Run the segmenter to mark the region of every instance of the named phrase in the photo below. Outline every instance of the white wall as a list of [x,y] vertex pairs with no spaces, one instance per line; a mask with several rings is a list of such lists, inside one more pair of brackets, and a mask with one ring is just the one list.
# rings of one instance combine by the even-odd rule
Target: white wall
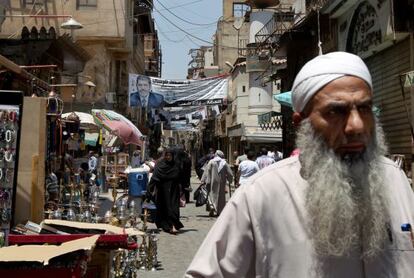
[[249,114],[253,114],[256,115],[265,113],[271,111],[272,107],[272,84],[268,83],[263,86],[261,76],[264,74],[260,72],[250,72],[249,75]]
[[[272,11],[266,11],[256,10],[251,13],[250,18],[250,24],[249,39],[249,43],[255,43],[255,36],[265,25],[267,23],[272,19],[274,12]],[[272,30],[268,30],[268,34],[270,31]]]

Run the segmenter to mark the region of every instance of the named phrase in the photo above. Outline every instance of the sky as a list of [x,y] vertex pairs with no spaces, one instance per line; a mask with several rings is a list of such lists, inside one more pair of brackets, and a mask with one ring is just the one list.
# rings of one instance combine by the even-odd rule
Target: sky
[[[217,27],[217,20],[222,16],[222,0],[154,0],[154,9],[153,14],[154,16],[162,51],[162,78],[169,79],[186,79],[188,66],[191,58],[188,54],[190,49],[199,47],[208,44],[191,36],[194,36],[212,43],[212,39]],[[183,29],[187,34],[179,29]]]

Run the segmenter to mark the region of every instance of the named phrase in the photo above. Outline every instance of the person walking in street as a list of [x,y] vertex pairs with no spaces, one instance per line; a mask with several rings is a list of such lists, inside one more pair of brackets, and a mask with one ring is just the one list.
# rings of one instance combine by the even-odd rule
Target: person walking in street
[[268,151],[267,155],[275,160],[275,162],[279,161],[279,160],[283,159],[283,155],[282,152],[279,151],[277,147],[273,147]]
[[247,156],[247,160],[242,161],[239,166],[238,172],[239,174],[239,186],[243,185],[249,177],[250,177],[260,170],[258,164],[254,161],[255,155],[253,151],[248,151]]
[[184,194],[185,202],[185,203],[189,203],[190,201],[190,196],[191,186],[190,182],[191,176],[191,160],[189,155],[181,145],[180,147],[176,149],[176,163],[180,170],[180,179],[181,191],[180,196]]
[[97,168],[98,160],[94,154],[94,152],[93,151],[89,151],[88,158],[88,170],[90,174],[97,174]]
[[[233,158],[231,167],[233,172],[234,181],[234,187],[235,189],[238,185],[238,169],[237,158],[239,157],[238,152],[239,151],[234,151],[233,154]],[[231,186],[229,186],[229,190],[231,191],[232,190]]]
[[226,185],[227,180],[230,184],[232,182],[233,178],[232,170],[224,158],[224,154],[221,150],[217,150],[214,158],[210,160],[205,169],[201,182],[206,184],[208,194],[211,202],[210,207],[210,216],[218,216],[222,211],[226,203],[225,193]]
[[319,56],[305,64],[296,77],[292,87],[293,121],[299,127],[296,144],[300,151],[298,156],[287,158],[264,169],[251,178],[230,201],[200,247],[186,273],[186,277],[328,277],[342,278],[349,277],[412,277],[414,272],[414,247],[412,239],[414,220],[414,195],[404,172],[391,160],[385,157],[386,147],[383,131],[372,111],[373,87],[369,70],[361,58],[353,54],[342,52],[335,52]]
[[184,227],[180,220],[179,202],[180,194],[180,171],[174,160],[174,151],[171,149],[167,149],[164,154],[163,158],[155,164],[154,172],[148,185],[149,192],[154,195],[156,206],[156,226],[164,231],[172,234],[176,234],[178,230]]
[[139,150],[135,150],[133,153],[133,155],[131,159],[131,164],[129,165],[133,168],[136,168],[141,166],[143,163],[141,156],[141,151]]
[[259,169],[262,169],[276,162],[275,161],[273,158],[272,158],[268,156],[268,152],[266,148],[261,148],[260,154],[261,154],[256,160],[256,162],[259,167]]
[[215,152],[213,148],[209,148],[209,150],[207,154],[202,157],[197,161],[196,172],[197,175],[200,180],[201,180],[202,177],[204,172],[205,167],[212,158],[214,158],[215,154]]
[[236,165],[239,166],[241,162],[242,162],[248,159],[247,156],[247,155],[250,150],[248,147],[245,147],[243,150],[243,155],[238,156],[236,159]]

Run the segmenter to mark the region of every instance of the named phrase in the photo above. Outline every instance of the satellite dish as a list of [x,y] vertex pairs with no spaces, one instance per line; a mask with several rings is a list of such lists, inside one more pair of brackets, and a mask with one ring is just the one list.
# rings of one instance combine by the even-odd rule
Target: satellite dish
[[245,17],[238,17],[234,19],[233,27],[237,30],[241,30],[239,29],[241,28],[243,24],[245,19],[243,18]]

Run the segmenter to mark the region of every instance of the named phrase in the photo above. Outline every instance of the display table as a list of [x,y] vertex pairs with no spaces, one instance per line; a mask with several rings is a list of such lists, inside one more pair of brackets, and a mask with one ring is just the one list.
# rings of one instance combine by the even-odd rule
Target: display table
[[27,278],[27,277],[34,278],[57,278],[55,277],[64,278],[79,278],[84,277],[84,269],[87,264],[88,256],[84,255],[80,252],[76,253],[58,257],[55,262],[47,266],[30,262],[9,263],[5,266],[0,262],[0,277]]
[[[29,235],[15,235],[11,234],[9,237],[9,245],[17,245],[40,244],[60,244],[69,241],[87,237],[92,236],[89,234],[77,234],[63,235],[51,234]],[[107,235],[103,234],[99,236],[97,241],[96,248],[109,249],[116,249],[121,248],[126,249],[133,248],[135,245],[128,246],[128,234],[114,235]]]
[[[62,278],[66,277],[70,278],[79,277],[89,277],[87,278],[97,277],[101,278],[108,277],[110,272],[113,250],[116,250],[120,248],[127,249],[135,249],[139,246],[135,243],[128,243],[128,234],[122,234],[110,235],[108,234],[100,234],[97,240],[95,248],[92,253],[90,260],[86,265],[85,259],[81,256],[71,264],[70,272],[66,267],[64,271],[60,268],[52,267],[44,270],[40,269],[34,269],[33,272],[28,272],[26,268],[23,272],[22,276],[11,275],[9,272],[3,272],[0,268],[0,277],[11,277],[15,278],[26,277],[57,277]],[[26,245],[43,244],[56,245],[78,239],[86,238],[92,236],[89,234],[72,234],[68,235],[46,234],[42,234],[38,235],[9,235],[9,245]],[[82,263],[84,269],[86,266],[86,276],[76,276],[81,274]],[[13,269],[15,271],[20,272],[20,270]],[[60,274],[61,272],[67,274]],[[5,275],[9,273],[9,276]]]
[[99,235],[89,235],[83,238],[68,241],[64,242],[60,245],[34,245],[32,244],[20,246],[16,245],[0,248],[0,277],[11,277],[16,278],[31,277],[54,278],[52,277],[67,278],[76,278],[84,277],[87,272],[87,263],[91,256],[91,252],[95,248]]

